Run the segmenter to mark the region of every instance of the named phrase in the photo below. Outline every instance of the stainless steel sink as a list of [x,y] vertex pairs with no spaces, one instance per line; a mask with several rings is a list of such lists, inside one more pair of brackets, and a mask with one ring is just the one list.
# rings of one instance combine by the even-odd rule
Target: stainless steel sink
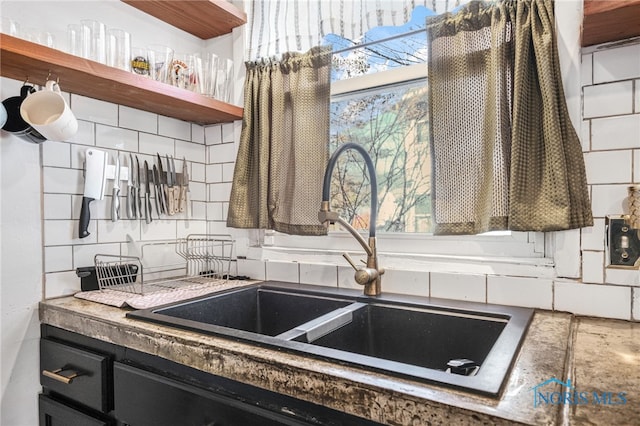
[[271,282],[223,292],[193,300],[156,308],[129,312],[128,317],[159,323],[193,331],[212,334],[350,364],[385,373],[464,389],[491,395],[498,395],[517,353],[533,315],[531,309],[386,294],[376,297],[366,297],[354,290]]

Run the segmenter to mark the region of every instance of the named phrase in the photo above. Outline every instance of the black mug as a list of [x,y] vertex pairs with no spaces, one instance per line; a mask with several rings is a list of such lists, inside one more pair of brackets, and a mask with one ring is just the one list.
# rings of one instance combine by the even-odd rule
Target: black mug
[[30,94],[36,91],[34,87],[26,84],[21,87],[19,96],[10,97],[1,102],[6,110],[7,116],[6,121],[2,127],[2,129],[15,135],[29,142],[36,143],[42,143],[47,139],[43,136],[23,119],[20,112],[20,107],[25,98]]

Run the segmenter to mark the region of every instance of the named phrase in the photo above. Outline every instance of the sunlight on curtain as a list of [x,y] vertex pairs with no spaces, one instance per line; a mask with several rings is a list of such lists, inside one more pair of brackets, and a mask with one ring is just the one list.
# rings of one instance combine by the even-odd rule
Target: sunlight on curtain
[[470,234],[503,229],[523,231],[549,231],[571,229],[593,225],[582,151],[578,137],[570,121],[561,80],[556,41],[553,0],[520,0],[489,3],[473,2],[457,13],[434,18],[427,23],[429,50],[430,118],[432,149],[432,202],[434,213],[434,234]]
[[401,25],[410,20],[412,11],[418,6],[423,6],[438,14],[452,10],[469,0],[293,0],[254,0],[247,3],[248,22],[250,26],[250,36],[247,56],[250,60],[277,55],[291,51],[306,51],[312,47],[322,44],[322,40],[329,34],[334,34],[355,42],[360,40],[366,32],[376,27]]

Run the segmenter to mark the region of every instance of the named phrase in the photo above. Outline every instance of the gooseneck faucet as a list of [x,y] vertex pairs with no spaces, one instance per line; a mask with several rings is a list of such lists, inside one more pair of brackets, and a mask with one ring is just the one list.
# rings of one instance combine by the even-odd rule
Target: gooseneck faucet
[[[347,143],[340,146],[330,158],[324,176],[322,202],[318,215],[319,221],[326,226],[337,222],[351,234],[359,243],[367,254],[366,266],[358,267],[346,252],[343,256],[355,270],[355,279],[357,283],[364,286],[364,294],[368,296],[377,296],[381,294],[381,275],[384,274],[384,269],[378,266],[376,243],[376,232],[375,228],[377,213],[377,181],[372,160],[367,152],[362,146],[355,143]],[[342,153],[350,149],[358,151],[364,159],[368,170],[371,189],[371,205],[368,242],[361,236],[358,231],[336,213],[330,210],[330,186],[332,173],[338,158]]]

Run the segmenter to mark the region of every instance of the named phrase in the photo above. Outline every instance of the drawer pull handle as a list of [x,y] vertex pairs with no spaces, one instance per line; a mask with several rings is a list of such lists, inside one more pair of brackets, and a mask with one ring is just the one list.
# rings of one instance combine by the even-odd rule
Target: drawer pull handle
[[[42,374],[47,377],[66,384],[70,384],[75,378],[82,375],[82,374],[73,370],[60,368],[52,371],[46,370],[42,370]],[[62,371],[70,371],[72,374],[66,376],[61,374]]]

